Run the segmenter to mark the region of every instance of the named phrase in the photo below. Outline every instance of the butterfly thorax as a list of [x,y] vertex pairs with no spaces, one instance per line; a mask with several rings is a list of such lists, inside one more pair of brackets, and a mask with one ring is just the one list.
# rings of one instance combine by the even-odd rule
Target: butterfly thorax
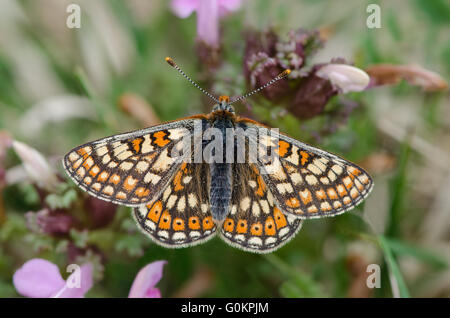
[[[221,162],[214,162],[210,164],[210,175],[211,179],[210,186],[210,201],[212,217],[215,221],[220,222],[224,220],[228,213],[232,194],[232,163],[226,163],[226,152],[224,150]],[[216,106],[220,109],[215,110],[210,114],[211,126],[221,131],[222,136],[226,136],[226,130],[234,127],[235,116],[234,111],[230,112],[226,105],[217,104]],[[226,150],[226,140],[223,138],[223,149]]]

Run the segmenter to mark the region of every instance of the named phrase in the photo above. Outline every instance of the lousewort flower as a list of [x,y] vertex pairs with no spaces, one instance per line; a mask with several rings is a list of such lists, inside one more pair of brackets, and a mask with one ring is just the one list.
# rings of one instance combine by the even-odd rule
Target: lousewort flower
[[168,262],[164,261],[156,261],[147,265],[141,269],[135,278],[129,293],[129,298],[161,298],[161,294],[159,289],[154,286],[162,279],[163,270],[163,266]]
[[219,18],[229,13],[237,10],[241,6],[242,0],[173,0],[171,3],[171,9],[179,18],[186,18],[196,10],[197,16],[197,33],[198,39],[213,48],[219,48]]
[[51,211],[47,209],[44,209],[37,212],[29,212],[26,214],[27,226],[29,229],[37,232],[44,233],[56,236],[68,234],[76,222],[73,216],[63,211]]
[[[244,74],[253,89],[263,85],[289,67],[290,71],[289,79],[294,80],[298,78],[302,75],[302,68],[306,60],[316,49],[322,45],[318,32],[300,29],[295,31],[291,30],[285,39],[281,39],[274,31],[260,32],[248,32],[246,36],[246,45],[244,57]],[[261,92],[266,98],[272,101],[278,101],[290,94],[294,93],[295,88],[288,84],[288,79],[284,79],[273,85],[265,89]]]
[[342,64],[342,60],[336,60],[337,63],[332,62],[328,64],[316,65],[312,69],[307,75],[303,76],[292,101],[288,108],[289,111],[296,116],[303,119],[311,118],[321,113],[324,109],[330,98],[340,93],[347,93],[353,91],[360,91],[365,89],[368,85],[370,80],[368,75],[363,71],[351,65]]
[[43,259],[36,258],[28,261],[19,269],[13,274],[13,283],[18,293],[26,297],[39,298],[47,298],[51,297],[58,298],[82,298],[92,286],[93,282],[92,275],[92,264],[85,264],[81,266],[79,271],[74,271],[65,282],[61,275],[59,269],[55,264]]
[[89,219],[91,228],[95,229],[97,228],[101,228],[108,225],[114,218],[117,209],[117,205],[103,200],[101,200],[91,196],[88,196],[84,203],[85,210],[87,211],[87,216]]
[[268,87],[262,91],[262,95],[271,102],[284,103],[287,110],[300,119],[306,119],[311,118],[323,112],[330,98],[338,94],[343,94],[354,91],[361,91],[369,85],[369,76],[363,71],[353,66],[349,65],[341,59],[335,59],[328,63],[314,65],[305,71],[305,64],[314,52],[323,45],[319,32],[300,29],[295,31],[290,31],[286,38],[282,39],[274,31],[262,32],[251,32],[247,34],[243,70],[251,89],[262,86],[284,70],[289,68],[291,72],[289,76],[275,84]]

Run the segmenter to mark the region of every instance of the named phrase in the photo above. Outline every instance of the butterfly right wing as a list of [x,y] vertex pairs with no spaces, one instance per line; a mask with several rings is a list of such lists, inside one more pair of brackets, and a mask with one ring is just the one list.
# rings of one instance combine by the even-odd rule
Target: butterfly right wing
[[216,232],[216,226],[213,221],[210,209],[209,198],[209,165],[205,164],[187,163],[183,163],[173,179],[159,196],[152,203],[135,208],[133,215],[140,229],[156,243],[161,246],[173,248],[178,248],[196,245],[204,242],[213,237]]
[[202,115],[192,117],[179,120],[124,134],[116,135],[85,144],[73,149],[63,158],[63,164],[66,171],[71,178],[77,185],[90,194],[101,199],[115,203],[130,206],[138,206],[148,202],[160,194],[179,168],[183,160],[182,156],[171,156],[174,148],[182,152],[184,138],[193,134],[195,122],[202,124],[206,121]]
[[[278,155],[271,159],[264,159],[258,158],[258,165],[263,177],[279,206],[282,210],[299,218],[315,218],[338,215],[353,208],[363,201],[370,193],[373,187],[373,182],[369,174],[355,164],[333,154],[311,146],[294,139],[286,135],[275,132],[269,133],[267,127],[247,119],[241,119],[240,124],[246,127],[256,127],[262,136],[261,141],[266,147],[273,147]],[[254,138],[258,138],[255,134]]]

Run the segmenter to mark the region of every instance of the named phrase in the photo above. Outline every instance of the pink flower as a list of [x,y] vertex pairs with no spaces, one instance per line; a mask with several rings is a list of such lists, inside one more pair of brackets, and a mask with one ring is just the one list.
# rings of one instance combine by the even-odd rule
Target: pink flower
[[70,275],[66,281],[62,278],[58,268],[55,264],[43,259],[36,258],[28,261],[19,269],[13,274],[13,283],[18,293],[26,297],[39,298],[82,298],[92,286],[93,281],[92,276],[92,264],[85,264],[81,266],[79,271],[75,271]]
[[242,0],[172,0],[171,5],[171,9],[179,18],[187,18],[193,11],[197,11],[197,32],[198,38],[210,46],[215,48],[219,48],[219,26],[218,22],[219,18],[224,16],[229,13],[237,10],[241,6]]
[[[13,276],[13,282],[15,287],[19,294],[27,297],[40,298],[82,298],[92,286],[93,282],[93,277],[92,273],[93,269],[91,264],[82,265],[79,272],[73,272],[65,282],[60,274],[58,266],[46,260],[37,258],[27,261],[21,268],[17,270]],[[147,265],[141,269],[135,278],[129,293],[129,298],[161,298],[161,294],[159,289],[154,286],[162,279],[163,267],[167,262],[165,261],[156,261]]]
[[136,276],[129,293],[129,298],[161,298],[161,294],[159,289],[154,286],[162,279],[163,267],[167,262],[165,261],[156,261],[149,264],[142,268]]

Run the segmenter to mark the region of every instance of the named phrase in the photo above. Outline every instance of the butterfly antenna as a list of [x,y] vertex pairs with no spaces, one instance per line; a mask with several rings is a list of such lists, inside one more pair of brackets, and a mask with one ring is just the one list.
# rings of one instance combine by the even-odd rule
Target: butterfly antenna
[[201,87],[195,82],[176,64],[172,58],[168,57],[166,57],[165,60],[169,65],[173,67],[184,77],[193,85],[203,93],[212,99],[217,103],[219,103],[219,100],[212,95]]
[[228,104],[232,104],[239,101],[249,97],[250,96],[262,90],[287,76],[291,73],[291,70],[290,69],[286,69],[270,81],[264,85],[242,96],[235,99]]

